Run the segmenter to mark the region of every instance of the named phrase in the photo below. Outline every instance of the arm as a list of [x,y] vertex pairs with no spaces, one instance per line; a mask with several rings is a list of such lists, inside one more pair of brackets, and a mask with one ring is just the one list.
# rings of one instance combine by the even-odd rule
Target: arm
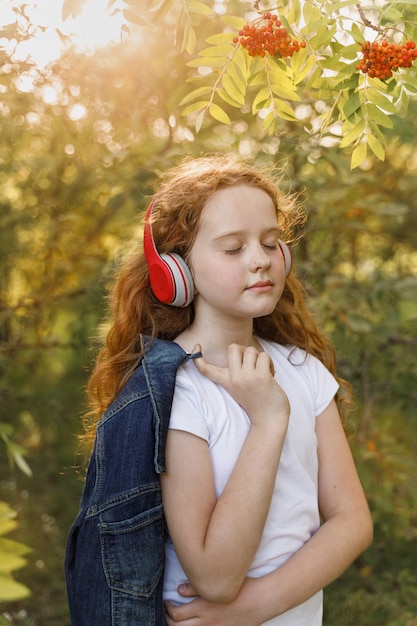
[[223,602],[230,601],[237,595],[258,547],[269,508],[282,448],[288,424],[289,409],[288,398],[273,378],[269,356],[254,349],[232,345],[229,350],[229,368],[213,367],[203,359],[198,360],[197,366],[202,373],[226,388],[232,396],[247,412],[252,425],[229,481],[218,500],[215,491],[212,464],[207,442],[189,433],[176,430],[169,430],[166,446],[167,474],[161,476],[162,495],[169,532],[182,566],[198,594],[212,600]]
[[[256,626],[300,604],[338,577],[362,551],[366,550],[372,539],[372,523],[368,507],[356,471],[352,457],[340,420],[335,401],[317,418],[316,430],[318,439],[319,471],[319,503],[323,524],[314,536],[280,568],[262,578],[246,579],[238,596],[234,602],[223,606],[212,604],[200,599],[180,607],[169,606],[168,626],[172,626],[192,617],[199,616],[201,626],[214,623],[219,626]],[[184,595],[191,595],[187,590]]]

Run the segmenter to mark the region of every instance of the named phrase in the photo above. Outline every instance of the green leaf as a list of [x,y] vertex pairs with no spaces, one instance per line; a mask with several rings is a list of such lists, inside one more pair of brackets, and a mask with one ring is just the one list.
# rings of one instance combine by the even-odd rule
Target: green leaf
[[211,116],[218,121],[224,124],[229,124],[232,122],[231,121],[228,115],[221,107],[214,103],[213,102],[210,106],[209,111]]
[[288,21],[291,23],[298,24],[300,20],[301,14],[301,4],[300,0],[291,0],[291,1],[288,5]]
[[5,575],[0,575],[0,602],[10,602],[25,598],[29,596],[30,592],[29,588],[22,584],[15,581],[11,576]]
[[188,94],[183,98],[179,104],[180,107],[184,106],[187,103],[211,92],[213,87],[209,86],[204,86],[194,90]]
[[384,161],[385,157],[385,151],[383,146],[382,145],[374,135],[369,135],[367,139],[368,139],[368,144],[374,154],[379,160]]
[[22,543],[8,538],[0,537],[0,550],[4,552],[17,554],[23,556],[28,554],[32,551],[29,547]]
[[195,32],[189,20],[187,22],[184,30],[184,34],[181,49],[181,53],[185,50],[188,54],[192,54],[195,48],[197,40]]
[[199,101],[190,105],[183,110],[182,113],[183,117],[188,115],[206,108],[209,104],[209,101]]
[[190,12],[200,15],[209,16],[213,15],[213,11],[211,7],[204,3],[197,0],[186,0],[186,3]]
[[238,31],[243,28],[243,27],[246,23],[246,20],[242,18],[229,15],[224,15],[220,18],[226,25],[235,30]]
[[195,125],[195,127],[197,134],[200,130],[205,117],[206,112],[206,108],[204,108],[198,116]]
[[393,128],[393,123],[391,117],[386,114],[379,108],[375,105],[370,102],[367,106],[367,112],[369,117],[379,125],[385,128]]
[[247,84],[248,73],[246,64],[241,62],[241,59],[239,58],[239,54],[235,54],[233,59],[230,63],[227,69],[227,73],[231,76],[242,93],[245,93]]
[[236,101],[232,98],[229,95],[223,88],[217,88],[216,90],[216,94],[225,102],[230,105],[236,108],[241,108],[242,104],[241,103]]
[[8,438],[9,437],[13,434],[13,427],[9,424],[2,422],[0,422],[0,436]]
[[[362,44],[365,42],[365,37],[363,33],[355,22],[353,22],[351,26],[351,34],[355,42]],[[357,51],[358,53],[360,49],[359,46],[357,46]]]
[[294,84],[298,84],[303,81],[305,77],[309,74],[316,62],[315,56],[311,54],[308,56],[307,61],[303,67],[298,69],[298,65],[296,70],[293,65],[294,77]]
[[277,124],[278,119],[274,111],[270,111],[263,120],[262,123],[262,130],[267,133],[271,135],[274,134],[275,130],[276,130]]
[[381,109],[388,112],[394,113],[396,112],[396,108],[392,101],[380,91],[373,88],[367,89],[367,96],[370,102],[376,105]]
[[344,115],[348,118],[352,116],[361,106],[360,97],[358,93],[356,92],[351,95],[347,101],[343,108]]
[[404,18],[404,14],[397,10],[395,7],[388,5],[387,8],[382,11],[382,14],[387,21],[388,22],[402,22]]
[[355,147],[352,153],[351,160],[351,169],[355,169],[357,167],[366,159],[367,155],[367,145],[366,143],[362,143]]
[[224,45],[228,44],[233,45],[232,38],[233,40],[234,34],[235,33],[227,32],[225,33],[218,33],[210,36],[206,39],[206,43],[213,45]]
[[252,113],[254,114],[260,109],[266,108],[269,104],[272,96],[269,87],[263,87],[257,94],[254,99],[252,103]]
[[275,109],[277,115],[283,119],[290,121],[296,121],[296,117],[294,111],[289,104],[282,100],[276,98],[275,97],[273,101]]
[[212,56],[214,57],[199,57],[192,59],[186,63],[187,66],[192,67],[208,67],[215,68],[222,67],[226,64],[227,60],[223,57]]
[[6,502],[0,501],[0,535],[3,535],[14,530],[17,526],[17,523],[15,519],[17,515],[16,513]]
[[366,120],[362,119],[348,132],[343,137],[340,143],[340,148],[344,148],[348,146],[357,140],[365,129],[365,121]]
[[329,45],[333,38],[337,30],[337,26],[335,22],[329,29],[325,29],[320,33],[318,32],[316,36],[312,37],[309,41],[309,45],[314,49],[324,48]]
[[207,47],[199,52],[199,56],[210,58],[213,57],[222,57],[224,60],[234,49],[233,45],[229,45],[223,44],[224,45],[219,45]]
[[32,472],[28,464],[24,458],[23,455],[18,452],[15,452],[13,456],[15,462],[17,466],[26,476],[30,477],[32,476]]
[[303,3],[303,15],[305,23],[308,24],[314,22],[319,22],[322,16],[320,9],[310,1],[308,0]]
[[223,87],[230,97],[242,106],[245,102],[245,95],[241,91],[238,86],[233,79],[229,74],[225,74],[222,79],[222,83]]
[[294,87],[292,84],[290,89],[285,86],[279,82],[274,82],[271,84],[271,88],[274,94],[288,100],[295,101],[301,101],[301,99]]
[[27,561],[22,556],[13,553],[5,552],[0,548],[0,576],[6,574],[10,574],[12,571],[20,569],[26,565]]

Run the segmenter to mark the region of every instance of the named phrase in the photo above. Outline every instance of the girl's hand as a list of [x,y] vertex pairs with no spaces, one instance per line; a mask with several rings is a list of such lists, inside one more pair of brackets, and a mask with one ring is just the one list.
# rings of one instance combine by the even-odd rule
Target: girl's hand
[[[272,362],[268,354],[253,347],[246,347],[236,344],[230,344],[228,354],[228,367],[224,368],[212,365],[203,357],[195,359],[196,365],[201,373],[214,382],[221,385],[229,392],[233,399],[241,405],[248,415],[253,425],[262,425],[272,422],[277,423],[277,416],[287,424],[290,411],[290,406],[286,394],[274,378],[274,371]],[[201,351],[201,347],[196,345],[193,352]]]
[[[208,602],[199,597],[192,601],[180,606],[176,606],[169,602],[165,602],[166,618],[167,626],[260,626],[264,620],[260,615],[255,616],[256,610],[253,600],[251,600],[248,607],[245,601],[245,595],[252,583],[252,579],[246,579],[243,585],[242,590],[237,599],[229,604]],[[196,592],[191,584],[181,584],[178,589],[179,593],[184,597],[196,597]]]

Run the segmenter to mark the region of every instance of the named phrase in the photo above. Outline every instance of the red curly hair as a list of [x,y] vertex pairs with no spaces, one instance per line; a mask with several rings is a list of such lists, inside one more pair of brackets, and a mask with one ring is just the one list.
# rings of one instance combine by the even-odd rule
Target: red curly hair
[[[163,304],[155,298],[150,288],[148,270],[141,245],[138,245],[133,253],[122,262],[109,298],[110,327],[97,359],[88,387],[90,409],[84,420],[86,442],[90,445],[94,437],[96,421],[116,397],[140,362],[142,355],[140,334],[172,341],[192,323],[194,315],[193,303],[184,308]],[[305,214],[297,204],[294,197],[281,191],[272,174],[253,167],[235,158],[214,156],[184,161],[182,165],[170,171],[153,201],[152,216],[152,228],[154,240],[159,253],[176,252],[185,259],[189,257],[199,225],[200,217],[205,205],[214,192],[221,188],[244,184],[256,187],[268,193],[275,204],[281,239],[287,242],[294,241],[296,227],[305,222]],[[271,314],[254,320],[254,333],[262,338],[282,344],[297,346],[317,357],[339,381],[340,389],[337,397],[342,413],[347,413],[351,400],[350,385],[337,375],[335,351],[331,342],[319,329],[314,317],[307,307],[305,290],[293,271],[286,281],[284,291],[275,309]]]

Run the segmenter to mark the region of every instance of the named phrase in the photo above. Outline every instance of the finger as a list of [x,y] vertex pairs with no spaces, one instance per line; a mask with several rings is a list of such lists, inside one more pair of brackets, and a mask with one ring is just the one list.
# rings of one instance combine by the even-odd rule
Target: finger
[[261,353],[255,348],[250,346],[245,348],[243,352],[242,365],[245,369],[252,370],[256,368],[258,364],[258,360]]
[[198,595],[191,583],[183,583],[178,586],[178,592],[181,596],[186,597],[194,597]]
[[194,359],[194,362],[199,372],[214,382],[222,385],[226,382],[228,375],[228,369],[215,366],[207,362],[203,355],[202,355]]
[[193,608],[193,602],[182,604],[184,605],[175,605],[168,601],[164,603],[166,619],[168,625],[180,623],[181,624],[185,623],[190,626],[196,623],[195,621],[198,612]]
[[271,374],[273,378],[275,374],[275,370],[273,362],[270,356],[265,352],[260,352],[258,356],[257,362],[256,366],[265,371],[269,371]]

